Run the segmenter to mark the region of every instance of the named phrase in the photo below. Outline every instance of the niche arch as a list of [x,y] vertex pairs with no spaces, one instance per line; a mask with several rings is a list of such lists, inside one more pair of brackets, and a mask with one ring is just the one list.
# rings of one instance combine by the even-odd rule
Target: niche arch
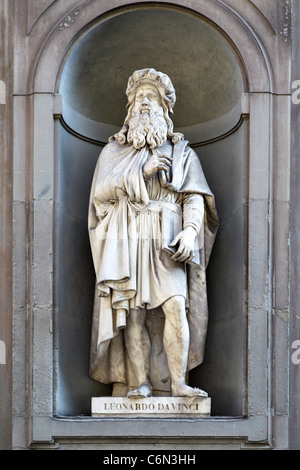
[[[88,413],[92,394],[110,394],[108,387],[99,386],[86,377],[87,371],[94,286],[94,272],[90,257],[86,226],[89,195],[94,168],[101,149],[112,135],[122,127],[126,106],[125,91],[128,78],[134,70],[151,66],[169,74],[177,92],[174,120],[176,130],[181,131],[198,153],[212,189],[216,196],[221,225],[209,273],[210,332],[207,343],[207,361],[190,374],[190,381],[200,387],[204,384],[212,398],[214,414],[229,415],[243,415],[244,405],[242,401],[245,384],[245,348],[246,342],[243,282],[244,198],[243,176],[245,169],[245,122],[241,114],[242,96],[246,88],[238,56],[230,43],[218,29],[201,17],[181,8],[140,6],[100,18],[73,48],[64,64],[59,91],[62,98],[62,115],[60,121],[59,189],[58,198],[58,332],[59,338],[58,361],[58,414]],[[127,53],[133,43],[135,47],[131,54]],[[224,355],[219,354],[221,342]],[[82,345],[74,350],[72,344]],[[78,401],[77,408],[70,403]]]
[[[232,404],[235,398],[226,386],[226,390],[231,398],[227,403],[218,398],[225,390],[215,388],[215,394],[220,405],[214,416],[222,415],[245,419],[237,427],[228,421],[224,435],[232,436],[249,435],[255,436],[259,427],[266,436],[268,424],[265,410],[269,405],[267,393],[259,403],[255,396],[258,382],[266,384],[269,377],[253,377],[251,369],[261,356],[267,361],[268,349],[266,330],[268,326],[268,307],[264,310],[265,295],[261,287],[261,281],[270,282],[270,268],[267,243],[272,238],[266,210],[272,189],[270,185],[270,162],[272,158],[272,98],[270,94],[276,85],[267,49],[250,26],[236,12],[221,1],[209,2],[205,0],[197,3],[191,0],[187,2],[186,14],[201,15],[202,20],[217,30],[232,47],[240,66],[243,84],[241,102],[237,104],[240,117],[245,118],[244,126],[238,120],[235,126],[216,135],[206,134],[207,129],[202,128],[204,139],[192,142],[198,152],[198,145],[204,153],[208,145],[213,144],[220,147],[225,138],[231,140],[236,133],[246,133],[235,143],[237,152],[242,148],[243,156],[243,188],[239,190],[243,197],[243,238],[242,267],[243,291],[247,298],[247,304],[243,312],[244,332],[242,380],[231,380],[231,385],[241,398],[238,404]],[[50,217],[53,207],[49,199],[53,196],[55,214],[60,196],[56,193],[58,169],[54,154],[59,155],[59,122],[56,118],[63,116],[64,110],[60,108],[60,87],[62,73],[72,52],[80,42],[80,38],[92,30],[103,15],[112,16],[125,14],[128,8],[166,8],[165,2],[141,2],[133,7],[133,2],[120,1],[123,10],[113,10],[103,4],[84,5],[82,10],[72,10],[70,14],[78,13],[77,19],[72,28],[62,28],[60,23],[46,35],[40,49],[40,53],[28,79],[28,93],[33,93],[33,171],[38,172],[45,161],[49,166],[43,182],[48,181],[50,189],[46,194],[41,191],[40,181],[34,179],[32,188],[34,197],[35,240],[41,235],[38,228],[39,212],[45,202],[49,202],[48,213]],[[77,414],[88,415],[85,398],[68,395],[67,389],[76,388],[77,380],[67,383],[66,376],[62,376],[58,394],[48,396],[50,414],[73,416]],[[96,138],[84,134],[83,127],[74,130],[67,121],[62,131],[92,146],[99,146]],[[54,137],[55,148],[50,146],[45,155],[40,158],[41,139],[37,124],[45,123],[47,129],[45,133],[50,141]],[[56,375],[56,369],[59,365],[60,339],[56,344],[54,359],[42,359],[35,370],[36,375],[44,363]],[[258,261],[251,250],[259,241],[263,243],[264,258],[259,260],[261,265],[260,276],[253,276],[251,268]],[[54,263],[56,276],[59,256],[63,253],[57,249],[56,231],[52,239],[52,218],[48,225],[51,236],[47,238],[50,247],[54,246],[59,254]],[[56,278],[49,290],[54,302],[52,307],[59,320],[60,313],[56,301]],[[48,264],[40,262],[40,273],[48,273],[52,266],[51,259]],[[249,310],[261,308],[261,317],[249,316]],[[51,342],[47,328],[41,324],[40,333]],[[212,177],[214,171],[208,167],[207,176],[213,190]],[[167,8],[180,10],[179,2],[173,1]],[[265,128],[260,130],[258,116],[265,118]],[[255,323],[259,331],[255,338],[250,333]],[[217,358],[221,358],[225,346],[220,343]],[[196,434],[203,437],[207,431],[200,427]],[[89,431],[85,430],[84,435],[90,435],[97,430],[92,426]],[[259,175],[262,185],[259,189],[255,182],[255,178]],[[251,161],[259,168],[259,173],[252,169]],[[213,434],[214,425],[213,419],[209,425]],[[259,138],[259,145],[254,143],[254,136]],[[197,382],[199,378],[197,374],[191,379]],[[250,110],[249,126],[246,119]],[[214,371],[207,369],[207,376]],[[61,425],[58,420],[56,432]],[[66,139],[65,146],[71,148]],[[263,421],[257,417],[266,416]],[[249,138],[251,143],[248,153]],[[56,332],[58,325],[55,319]],[[80,328],[79,322],[75,327]],[[236,210],[241,210],[241,205]]]

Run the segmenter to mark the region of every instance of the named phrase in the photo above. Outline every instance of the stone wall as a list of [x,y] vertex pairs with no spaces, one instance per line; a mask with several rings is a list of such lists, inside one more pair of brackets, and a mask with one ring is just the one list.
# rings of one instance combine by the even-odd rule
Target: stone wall
[[[290,98],[300,79],[299,58],[299,29],[300,7],[297,0],[186,0],[183,7],[179,1],[136,2],[129,0],[95,1],[71,0],[2,0],[0,7],[0,45],[3,52],[0,58],[0,136],[2,151],[0,157],[0,255],[0,408],[1,418],[0,447],[17,449],[40,448],[74,449],[83,448],[153,448],[154,442],[160,449],[259,448],[287,449],[299,447],[300,436],[299,373],[297,350],[299,339],[299,199],[299,102]],[[215,337],[218,357],[214,355],[214,346],[208,350],[212,363],[224,354],[241,349],[240,373],[230,370],[230,380],[220,381],[220,393],[232,398],[238,389],[240,415],[213,416],[202,421],[177,420],[170,425],[166,418],[154,420],[99,419],[88,416],[57,415],[57,405],[69,399],[58,383],[63,379],[60,345],[63,324],[66,332],[72,317],[63,317],[58,300],[59,290],[64,291],[58,275],[59,239],[59,183],[65,176],[60,167],[62,146],[59,120],[64,116],[60,91],[61,76],[71,53],[86,35],[113,17],[122,25],[122,13],[139,11],[143,8],[175,12],[212,25],[236,55],[243,80],[243,89],[239,114],[243,122],[243,176],[239,183],[243,189],[243,252],[236,272],[242,272],[243,310],[240,317],[234,316],[234,344],[227,348]],[[234,129],[228,128],[224,134],[210,135],[212,147],[205,153],[224,147],[233,139],[235,150],[240,148],[242,140],[234,140]],[[74,270],[75,258],[64,264],[65,271]],[[82,358],[80,380],[86,381]],[[207,122],[200,132],[206,136]],[[229,338],[231,322],[225,327]],[[84,402],[85,410],[87,397],[75,398]],[[234,410],[236,404],[221,408]],[[68,338],[69,348],[76,347]],[[91,142],[85,148],[92,148],[95,143]],[[206,373],[213,373],[208,364]],[[213,314],[217,318],[218,306]]]
[[299,46],[300,24],[300,4],[295,0],[292,5],[292,29],[293,33],[292,40],[292,75],[291,79],[292,87],[292,116],[291,127],[292,125],[291,140],[291,255],[291,284],[290,307],[290,352],[291,356],[290,369],[290,410],[289,429],[290,433],[289,449],[299,449],[300,433],[300,398],[299,394],[300,386],[300,359],[299,355],[300,323],[299,313],[300,303],[299,291],[300,277],[300,239],[299,235],[300,225],[300,174],[299,159],[300,137],[299,133],[300,113],[300,97],[299,93],[300,87],[300,69]]
[[0,293],[0,410],[1,421],[0,440],[0,448],[10,448],[12,440],[11,434],[12,430],[11,422],[12,416],[12,357],[13,353],[12,342],[12,173],[13,169],[12,156],[13,141],[12,134],[13,129],[12,122],[13,64],[13,50],[12,45],[13,23],[12,5],[10,1],[4,0],[0,5],[0,48],[1,52],[0,59],[0,145],[1,149],[0,156]]

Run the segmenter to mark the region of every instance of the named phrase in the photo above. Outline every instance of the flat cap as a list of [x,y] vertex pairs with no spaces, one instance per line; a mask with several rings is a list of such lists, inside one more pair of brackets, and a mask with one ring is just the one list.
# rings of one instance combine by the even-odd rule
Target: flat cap
[[169,77],[165,74],[161,72],[157,71],[153,68],[148,68],[135,71],[129,79],[126,91],[126,95],[129,97],[140,86],[144,84],[150,84],[156,87],[162,97],[166,102],[171,113],[174,106],[176,101],[176,95],[174,87]]

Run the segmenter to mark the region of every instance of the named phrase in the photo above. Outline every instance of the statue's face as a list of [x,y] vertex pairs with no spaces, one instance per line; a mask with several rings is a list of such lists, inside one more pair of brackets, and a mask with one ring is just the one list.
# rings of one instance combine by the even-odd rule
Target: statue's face
[[161,102],[161,98],[158,92],[155,87],[148,84],[138,86],[135,97],[134,105],[132,109],[132,114],[137,114],[150,113],[151,110],[156,114],[163,115],[163,108]]
[[165,143],[168,135],[168,126],[165,118],[163,104],[159,92],[156,87],[148,84],[145,84],[138,87],[136,91],[128,119],[128,127],[127,142],[131,144],[137,149],[142,149],[147,143],[152,148],[160,147]]

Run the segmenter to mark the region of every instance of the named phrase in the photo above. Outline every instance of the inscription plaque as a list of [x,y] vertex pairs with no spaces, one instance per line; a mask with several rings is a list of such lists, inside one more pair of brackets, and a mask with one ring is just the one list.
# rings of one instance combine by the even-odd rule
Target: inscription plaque
[[94,397],[92,400],[92,417],[107,417],[111,416],[126,417],[140,417],[142,418],[149,417],[153,418],[160,417],[184,418],[182,417],[195,418],[206,417],[210,416],[211,410],[211,399],[200,397],[150,397],[142,399],[135,399],[124,397]]

